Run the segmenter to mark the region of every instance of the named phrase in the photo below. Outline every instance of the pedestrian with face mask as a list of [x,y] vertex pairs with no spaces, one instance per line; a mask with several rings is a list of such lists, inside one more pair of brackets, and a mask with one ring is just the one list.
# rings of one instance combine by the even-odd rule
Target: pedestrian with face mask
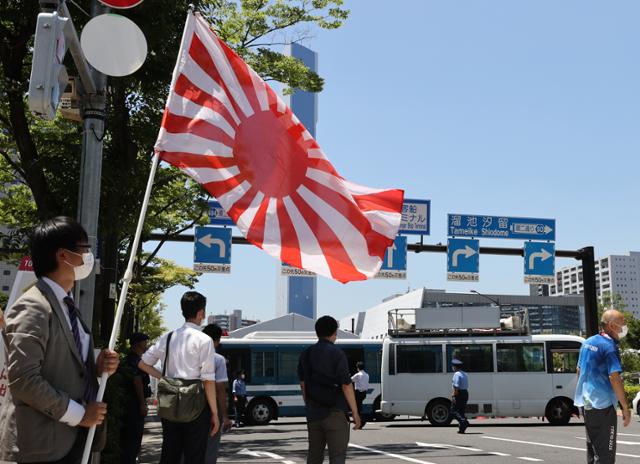
[[601,320],[601,332],[587,339],[583,344],[580,352],[578,364],[578,380],[575,393],[574,404],[582,409],[586,430],[587,464],[615,464],[617,432],[617,402],[622,406],[623,424],[625,428],[629,425],[631,417],[630,410],[625,396],[619,347],[619,341],[627,335],[628,330],[622,313],[614,309],[604,311]]
[[[18,463],[47,462],[80,463],[89,427],[102,425],[107,411],[107,405],[95,401],[98,388],[97,377],[104,373],[111,374],[117,369],[119,362],[117,353],[103,349],[95,360],[91,331],[84,322],[71,292],[76,281],[88,277],[93,270],[94,260],[86,232],[79,223],[68,217],[56,217],[39,223],[33,230],[30,243],[33,268],[38,281],[7,310],[5,335],[8,345],[7,360],[9,384],[12,401],[3,401],[0,413],[0,459],[15,459]],[[94,444],[104,437],[99,427]]]
[[245,377],[245,373],[242,369],[237,372],[237,377],[234,381],[232,387],[233,400],[234,406],[235,420],[234,427],[241,427],[245,421],[244,417],[247,397]]

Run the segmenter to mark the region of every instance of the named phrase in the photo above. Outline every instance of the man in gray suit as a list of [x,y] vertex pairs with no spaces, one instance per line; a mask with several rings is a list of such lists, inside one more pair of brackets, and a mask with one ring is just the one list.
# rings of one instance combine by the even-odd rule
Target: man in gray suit
[[5,335],[8,347],[7,360],[9,387],[13,401],[5,401],[0,407],[0,459],[14,460],[20,463],[43,462],[71,464],[80,462],[88,428],[103,423],[106,413],[106,404],[95,401],[98,386],[96,378],[104,372],[111,374],[118,368],[118,354],[104,349],[96,359],[90,329],[85,325],[70,293],[76,280],[83,279],[91,273],[94,262],[85,230],[73,218],[57,217],[41,223],[34,228],[31,238],[31,251],[34,271],[38,279],[37,283],[16,301],[5,313],[6,326]]

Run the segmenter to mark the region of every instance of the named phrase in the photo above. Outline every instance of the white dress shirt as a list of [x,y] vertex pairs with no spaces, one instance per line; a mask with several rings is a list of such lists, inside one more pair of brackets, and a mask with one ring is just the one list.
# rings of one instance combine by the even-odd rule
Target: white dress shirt
[[[85,408],[74,400],[70,399],[66,412],[60,419],[60,421],[74,427],[77,426],[84,416]],[[67,304],[64,302],[64,298],[69,297],[73,298],[73,296],[66,293],[64,289],[56,282],[46,277],[41,278],[52,290],[61,307],[69,328],[72,331],[70,318],[69,317]],[[90,345],[90,335],[84,331],[82,324],[78,320],[78,326],[80,339],[82,360],[86,363]]]
[[226,364],[226,359],[220,353],[214,353],[215,373],[215,379],[217,383],[228,382],[228,376]]
[[355,390],[363,392],[367,392],[369,388],[369,375],[363,370],[362,370],[352,376],[352,380],[355,384]]
[[[214,359],[215,351],[213,341],[208,335],[204,334],[196,324],[186,322],[183,326],[173,332],[169,348],[169,357],[165,373],[166,377],[188,380],[197,379],[211,381],[216,380]],[[163,336],[142,355],[142,362],[153,367],[158,361],[165,363],[166,344],[168,333]]]

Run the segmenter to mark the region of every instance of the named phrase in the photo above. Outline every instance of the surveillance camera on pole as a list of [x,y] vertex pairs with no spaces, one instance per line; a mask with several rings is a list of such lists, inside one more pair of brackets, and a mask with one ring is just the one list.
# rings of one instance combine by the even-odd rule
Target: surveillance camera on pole
[[51,120],[55,118],[57,108],[60,102],[61,97],[68,83],[68,76],[63,61],[67,48],[66,36],[70,33],[69,18],[61,17],[55,12],[50,13],[42,13],[38,15],[29,88],[28,97],[28,104],[31,111],[42,116],[43,118]]

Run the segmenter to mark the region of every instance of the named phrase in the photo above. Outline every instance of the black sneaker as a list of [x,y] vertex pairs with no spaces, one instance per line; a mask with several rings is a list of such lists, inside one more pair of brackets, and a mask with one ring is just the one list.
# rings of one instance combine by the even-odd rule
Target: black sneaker
[[458,433],[463,435],[468,427],[468,423],[465,423],[459,427]]

